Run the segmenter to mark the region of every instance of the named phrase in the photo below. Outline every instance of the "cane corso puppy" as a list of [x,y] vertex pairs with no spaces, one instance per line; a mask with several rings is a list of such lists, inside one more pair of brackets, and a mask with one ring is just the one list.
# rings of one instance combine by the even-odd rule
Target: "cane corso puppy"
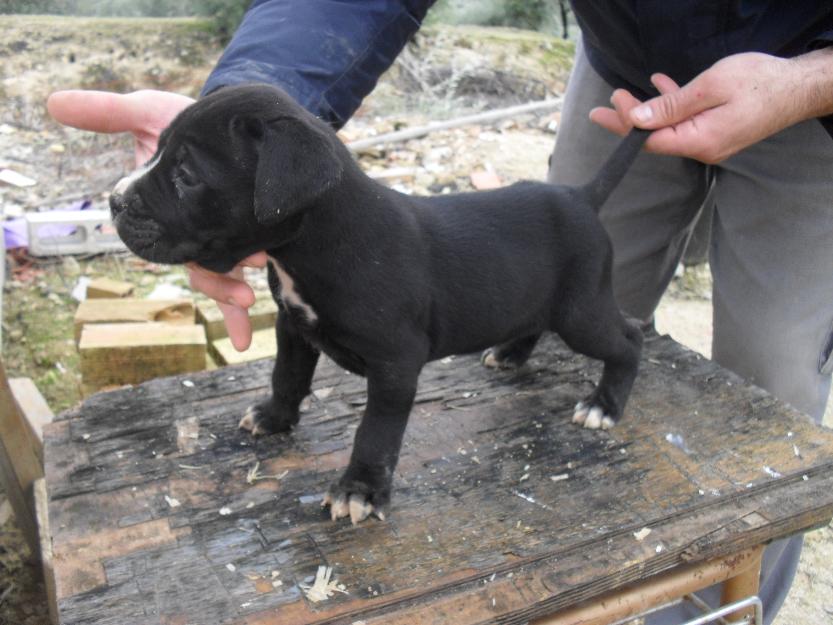
[[640,329],[620,315],[611,288],[612,250],[596,213],[638,153],[648,133],[636,130],[624,139],[594,180],[575,188],[526,181],[496,190],[431,197],[412,197],[379,185],[363,173],[331,128],[308,113],[283,92],[269,85],[225,87],[185,109],[161,135],[157,152],[148,164],[119,182],[109,200],[120,238],[139,256],[158,263],[195,262],[215,272],[226,272],[254,251],[267,251],[269,284],[279,307],[277,327],[278,351],[272,379],[272,396],[249,409],[239,425],[256,435],[288,431],[299,422],[299,404],[308,393],[320,351],[344,368],[367,378],[368,399],[346,471],[324,497],[334,519],[349,516],[355,524],[373,512],[382,519],[391,494],[392,479],[421,370],[426,363],[449,355],[482,351],[485,366],[518,367],[526,361],[543,331],[555,331],[574,350],[605,363],[600,383],[575,409],[573,421],[589,428],[611,428],[621,416],[637,372],[642,340]]

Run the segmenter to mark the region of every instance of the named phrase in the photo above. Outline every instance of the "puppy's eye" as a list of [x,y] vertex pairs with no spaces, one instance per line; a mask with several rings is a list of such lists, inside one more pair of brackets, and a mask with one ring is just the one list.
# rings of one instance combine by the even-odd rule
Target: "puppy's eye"
[[202,182],[193,171],[186,163],[182,162],[177,167],[175,175],[177,182],[188,187],[193,187],[198,185]]

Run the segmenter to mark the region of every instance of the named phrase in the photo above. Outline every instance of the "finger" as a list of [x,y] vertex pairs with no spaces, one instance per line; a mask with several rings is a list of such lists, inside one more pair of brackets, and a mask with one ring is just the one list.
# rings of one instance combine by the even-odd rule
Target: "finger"
[[[698,77],[680,89],[669,91],[632,109],[629,114],[631,122],[636,126],[647,129],[656,129],[681,123],[704,111],[724,103],[724,99],[713,89],[707,89],[702,80]],[[663,88],[670,87],[670,83],[660,79]]]
[[657,89],[661,95],[673,92],[680,89],[679,85],[667,75],[660,73],[655,73],[650,78],[651,82]]
[[607,107],[598,107],[591,110],[589,116],[591,121],[620,136],[627,134],[628,128],[623,124],[619,115],[615,109]]
[[636,98],[626,90],[622,89],[616,89],[611,96],[611,103],[614,108],[604,107],[597,107],[590,111],[590,120],[600,125],[610,131],[621,136],[625,135],[633,125],[629,117],[629,111],[640,104],[640,100]]
[[722,160],[720,150],[716,151],[714,135],[706,130],[712,122],[709,118],[711,110],[699,115],[694,119],[654,131],[646,142],[645,147],[647,151],[661,154],[691,158],[706,163],[715,163]]
[[252,338],[252,329],[247,309],[231,305],[218,302],[218,306],[222,312],[229,337],[234,348],[238,351],[245,351],[250,346]]
[[641,104],[642,102],[625,89],[616,89],[611,96],[611,102],[620,118],[623,126],[629,130],[633,125],[629,114],[631,110]]
[[51,93],[47,101],[47,108],[51,116],[60,123],[78,128],[97,132],[110,133],[134,131],[140,127],[142,112],[128,96],[110,92],[78,90],[68,90]]
[[187,265],[191,287],[203,293],[216,301],[245,309],[253,305],[255,300],[254,292],[248,284],[243,280],[242,267],[238,267],[228,274],[219,274],[203,268],[193,263]]
[[246,267],[255,268],[261,268],[265,267],[268,261],[268,257],[266,252],[258,252],[242,260],[239,264]]

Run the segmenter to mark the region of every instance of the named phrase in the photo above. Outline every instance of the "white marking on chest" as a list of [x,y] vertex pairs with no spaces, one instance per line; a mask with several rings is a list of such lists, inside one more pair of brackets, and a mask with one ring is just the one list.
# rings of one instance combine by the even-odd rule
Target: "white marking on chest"
[[317,315],[311,306],[301,298],[295,288],[295,283],[293,279],[284,269],[276,259],[269,257],[269,261],[273,268],[280,282],[280,296],[284,303],[289,307],[293,307],[302,311],[308,322],[315,323],[318,319]]
[[138,168],[117,182],[112,192],[117,195],[123,195],[134,182],[153,169],[153,168],[160,160],[164,151],[163,149],[153,160]]

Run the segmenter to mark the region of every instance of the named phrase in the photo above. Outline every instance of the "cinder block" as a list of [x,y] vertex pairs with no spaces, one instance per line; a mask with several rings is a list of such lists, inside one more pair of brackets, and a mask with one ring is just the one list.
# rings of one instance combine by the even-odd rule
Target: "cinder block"
[[27,213],[25,217],[27,224],[29,252],[36,256],[64,255],[69,254],[93,254],[126,249],[124,244],[119,238],[111,221],[109,210],[86,210],[82,211],[53,211],[38,213]]
[[202,370],[206,365],[206,341],[204,329],[198,325],[174,325],[166,323],[149,322],[143,323],[92,324],[84,326],[79,344],[83,391],[87,393],[107,387],[138,383],[154,378]]
[[144,300],[129,298],[122,299],[94,299],[81,302],[76,311],[74,322],[75,339],[77,344],[80,339],[83,326],[90,324],[144,322],[162,322],[179,325],[193,325],[195,321],[195,314],[193,302],[189,299],[167,300]]

